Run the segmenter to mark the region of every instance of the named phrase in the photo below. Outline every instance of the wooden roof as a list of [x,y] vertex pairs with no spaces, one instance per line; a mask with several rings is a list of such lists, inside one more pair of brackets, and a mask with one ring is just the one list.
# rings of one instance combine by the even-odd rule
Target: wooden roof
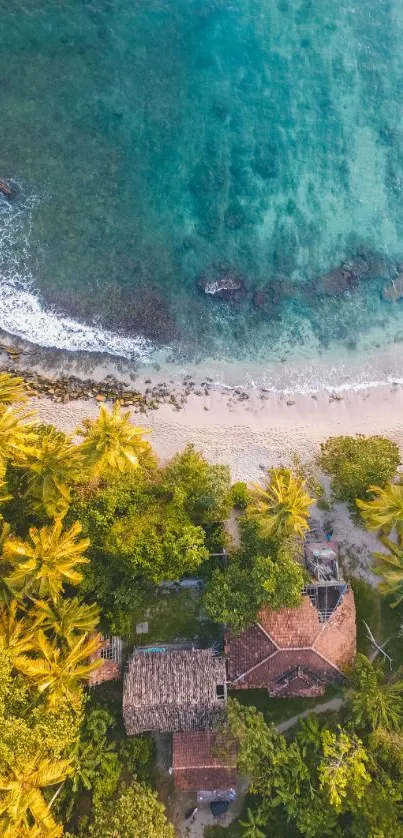
[[181,791],[226,791],[236,786],[236,752],[234,743],[226,744],[225,751],[225,759],[218,757],[220,744],[217,734],[206,731],[201,732],[179,733],[173,734],[173,745],[172,764],[175,787]]
[[226,673],[225,660],[216,656],[209,650],[187,650],[169,651],[138,651],[132,655],[124,678],[123,699],[123,714],[127,733],[133,735],[141,732],[155,730],[166,732],[200,730],[208,730],[224,718],[224,700],[220,696],[226,683]]

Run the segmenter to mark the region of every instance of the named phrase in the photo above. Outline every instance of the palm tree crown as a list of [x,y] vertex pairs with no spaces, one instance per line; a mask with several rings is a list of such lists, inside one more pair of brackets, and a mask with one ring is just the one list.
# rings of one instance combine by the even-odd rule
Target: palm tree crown
[[399,483],[397,484],[389,483],[384,488],[377,486],[370,486],[368,490],[376,495],[371,501],[364,501],[357,499],[356,503],[369,530],[380,530],[388,534],[395,527],[400,539],[403,535],[403,484]]
[[98,624],[99,616],[99,611],[96,604],[88,605],[82,602],[79,598],[65,599],[59,597],[56,601],[42,600],[37,600],[33,611],[34,625],[52,633],[66,643],[69,648],[73,648],[80,634],[92,633]]
[[34,426],[29,420],[33,416],[33,412],[28,412],[21,409],[0,405],[0,460],[12,458],[15,464],[25,460],[26,453],[31,450],[36,440],[36,435],[33,430]]
[[13,376],[7,373],[0,373],[0,404],[9,404],[26,402],[27,398],[27,395],[25,387],[24,380],[20,377]]
[[82,581],[82,574],[77,570],[77,566],[89,562],[84,554],[89,545],[89,539],[78,539],[83,529],[79,522],[74,523],[69,530],[62,531],[63,524],[60,517],[50,526],[39,529],[33,528],[29,529],[29,539],[24,541],[11,537],[5,542],[3,550],[4,557],[12,564],[13,569],[6,581],[10,587],[27,595],[33,595],[42,598],[49,597],[55,600],[65,584],[76,585]]
[[388,553],[375,552],[372,557],[379,563],[375,570],[376,574],[382,577],[383,580],[379,587],[380,591],[387,595],[393,595],[395,598],[392,604],[393,608],[399,605],[403,599],[403,548],[389,539],[384,537],[380,539],[390,552]]
[[108,468],[114,471],[122,471],[129,466],[135,468],[138,464],[138,455],[148,447],[148,443],[143,440],[142,436],[150,431],[144,428],[132,425],[130,421],[130,411],[122,412],[120,403],[116,401],[110,413],[106,405],[101,405],[97,420],[85,419],[82,427],[77,432],[84,440],[79,447],[84,459],[84,463],[96,473],[100,473]]
[[[67,759],[54,761],[38,753],[21,768],[14,765],[10,766],[7,774],[0,775],[0,815],[1,835],[7,836],[30,835],[29,829],[32,828],[32,835],[36,834],[50,838],[55,838],[63,832],[54,820],[49,807],[42,795],[41,789],[63,783],[67,776],[73,773],[71,760]],[[34,827],[30,826],[33,819]]]
[[403,717],[403,681],[395,678],[387,680],[382,666],[378,663],[372,662],[360,653],[356,660],[354,672],[352,677],[353,687],[350,699],[350,711],[355,724],[361,726],[368,726],[373,729],[382,728],[386,730],[396,730],[400,729]]
[[304,479],[300,476],[294,475],[290,469],[284,468],[276,468],[269,471],[270,481],[265,489],[256,485],[253,487],[251,504],[249,508],[250,515],[258,521],[263,536],[281,539],[294,535],[303,536],[308,529],[309,508],[314,503],[314,499],[309,496]]
[[82,466],[82,461],[79,449],[72,442],[70,438],[52,428],[51,428],[38,438],[36,446],[27,455],[24,467],[27,476],[28,486],[27,495],[32,498],[34,508],[40,512],[44,510],[50,517],[54,517],[65,512],[70,504],[71,498],[68,483],[79,476]]
[[18,658],[18,670],[32,681],[41,694],[46,692],[49,706],[55,708],[62,699],[67,699],[74,709],[81,696],[80,682],[88,679],[91,673],[102,664],[102,659],[89,660],[100,649],[101,641],[101,636],[97,634],[89,636],[83,635],[79,637],[71,648],[64,651],[57,643],[48,639],[42,630],[38,630],[35,639],[36,658],[26,656]]
[[0,638],[4,648],[10,652],[13,663],[18,656],[22,655],[32,650],[34,643],[34,631],[32,623],[29,622],[26,617],[20,615],[19,612],[20,607],[17,601],[13,600],[7,605],[0,606]]

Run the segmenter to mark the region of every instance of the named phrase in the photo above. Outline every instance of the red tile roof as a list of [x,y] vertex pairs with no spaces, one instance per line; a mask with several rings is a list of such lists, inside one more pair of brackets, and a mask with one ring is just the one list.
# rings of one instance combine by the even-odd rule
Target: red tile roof
[[[259,614],[258,623],[237,636],[228,636],[226,650],[228,660],[228,678],[232,687],[266,688],[270,691],[283,675],[294,672],[298,666],[310,677],[317,678],[324,684],[342,675],[344,669],[353,663],[356,651],[355,603],[352,591],[347,589],[339,603],[327,621],[321,622],[319,613],[307,595],[303,595],[301,605],[294,609],[283,608],[276,611],[265,609]],[[259,657],[265,648],[269,654],[264,658]],[[262,634],[262,641],[257,640],[256,629]]]
[[204,731],[185,733],[174,733],[173,738],[173,757],[172,764],[175,787],[181,791],[225,791],[235,787],[236,781],[236,755],[234,743],[226,744],[226,760],[217,756],[219,749],[219,742],[215,733]]

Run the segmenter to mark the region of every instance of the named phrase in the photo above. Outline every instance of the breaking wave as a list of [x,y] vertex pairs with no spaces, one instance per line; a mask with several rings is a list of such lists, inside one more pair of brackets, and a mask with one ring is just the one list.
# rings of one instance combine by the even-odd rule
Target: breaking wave
[[[29,244],[32,224],[31,213],[38,201],[34,195],[24,200],[19,196],[14,202],[0,196],[0,328],[12,335],[16,336],[46,348],[54,348],[71,351],[81,351],[103,353],[143,362],[149,358],[153,348],[147,339],[140,337],[130,338],[100,327],[95,324],[85,324],[58,312],[52,307],[46,308],[34,286],[34,279],[28,266]],[[21,185],[14,182],[13,185],[17,190],[21,190]]]

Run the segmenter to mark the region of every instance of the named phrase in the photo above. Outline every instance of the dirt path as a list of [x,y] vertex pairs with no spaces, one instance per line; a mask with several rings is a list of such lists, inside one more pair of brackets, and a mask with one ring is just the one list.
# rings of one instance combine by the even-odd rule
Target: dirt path
[[337,712],[344,703],[346,699],[341,697],[336,697],[321,704],[318,704],[311,708],[307,709],[296,715],[282,722],[276,726],[276,730],[280,733],[282,733],[293,727],[299,720],[308,716],[314,713],[318,714],[328,712]]

